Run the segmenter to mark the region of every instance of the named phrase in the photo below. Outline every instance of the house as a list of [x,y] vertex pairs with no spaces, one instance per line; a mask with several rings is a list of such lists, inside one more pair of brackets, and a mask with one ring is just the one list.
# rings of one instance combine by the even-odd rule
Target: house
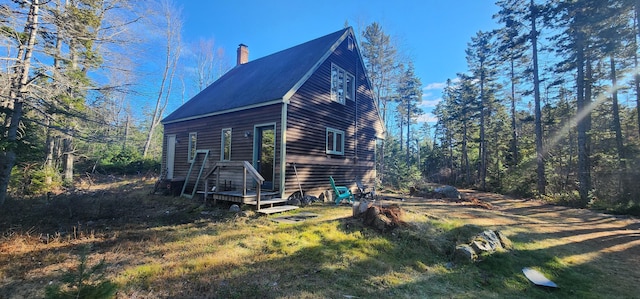
[[[329,176],[333,176],[337,184],[354,187],[357,179],[372,187],[375,182],[376,141],[383,136],[383,127],[353,30],[349,27],[276,53],[252,61],[248,60],[248,47],[241,44],[238,49],[237,65],[209,86],[162,120],[164,133],[162,165],[167,178],[187,177],[186,190],[204,190],[204,181],[210,186],[217,184],[220,192],[224,181],[224,190],[239,190],[245,174],[219,171],[214,175],[206,175],[232,162],[247,161],[264,179],[260,189],[285,199],[302,188],[305,195],[321,196],[330,189]],[[251,181],[246,188],[252,189]]]

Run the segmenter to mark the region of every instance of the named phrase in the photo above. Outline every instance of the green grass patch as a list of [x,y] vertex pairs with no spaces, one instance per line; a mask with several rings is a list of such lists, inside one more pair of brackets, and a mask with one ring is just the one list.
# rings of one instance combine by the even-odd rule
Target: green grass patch
[[[530,250],[516,242],[514,250],[481,257],[481,261],[471,264],[455,264],[451,262],[453,249],[457,243],[464,243],[484,228],[455,221],[441,221],[427,220],[387,233],[380,233],[366,227],[351,219],[326,220],[321,218],[294,224],[278,224],[259,217],[244,221],[221,222],[205,227],[175,230],[177,241],[160,245],[165,260],[162,265],[154,262],[127,270],[123,274],[130,279],[129,290],[139,287],[154,289],[168,287],[167,283],[179,278],[187,280],[197,289],[205,290],[210,296],[231,298],[280,297],[334,298],[348,296],[386,298],[409,297],[440,297],[470,298],[485,296],[490,298],[517,297],[540,298],[591,297],[591,275],[598,272],[587,265],[578,266],[566,264],[543,250]],[[522,275],[521,268],[533,266],[563,287],[556,290],[543,289],[534,286]],[[169,296],[180,296],[186,294],[165,289]],[[331,213],[330,207],[324,213]]]

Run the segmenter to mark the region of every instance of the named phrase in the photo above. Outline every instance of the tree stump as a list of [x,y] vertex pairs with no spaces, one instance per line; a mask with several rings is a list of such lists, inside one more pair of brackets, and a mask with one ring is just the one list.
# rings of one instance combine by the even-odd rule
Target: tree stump
[[397,205],[387,206],[381,206],[367,205],[368,207],[363,214],[363,223],[367,226],[372,227],[377,230],[381,231],[385,231],[393,229],[406,223],[401,219],[405,212]]

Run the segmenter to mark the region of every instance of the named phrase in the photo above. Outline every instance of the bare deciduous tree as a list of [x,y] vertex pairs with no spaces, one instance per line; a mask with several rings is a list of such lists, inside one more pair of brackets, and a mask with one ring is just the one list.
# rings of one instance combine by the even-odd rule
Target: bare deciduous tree
[[191,46],[191,51],[194,55],[193,59],[194,67],[194,79],[197,91],[201,91],[220,77],[225,72],[229,69],[229,66],[224,59],[224,49],[219,47],[216,49],[214,39],[201,39],[196,43]]
[[175,76],[176,69],[181,53],[181,36],[182,22],[180,9],[176,8],[170,1],[162,1],[162,14],[164,21],[162,25],[165,39],[164,52],[164,61],[161,80],[155,103],[155,108],[151,114],[146,141],[144,146],[143,157],[147,156],[151,145],[154,133],[161,120],[168,103],[172,88],[173,80]]

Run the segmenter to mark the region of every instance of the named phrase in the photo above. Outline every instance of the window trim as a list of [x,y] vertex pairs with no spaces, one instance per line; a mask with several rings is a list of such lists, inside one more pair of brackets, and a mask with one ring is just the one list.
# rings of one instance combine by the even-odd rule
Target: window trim
[[[334,128],[327,127],[326,129],[326,133],[325,144],[326,154],[337,155],[344,155],[344,151],[345,149],[344,145],[345,141],[345,133],[343,130],[339,130]],[[334,141],[339,134],[341,136],[339,144],[341,150],[337,150],[339,149],[337,147],[338,143]],[[331,135],[333,141],[332,145],[333,145],[331,149],[329,147],[329,139]]]
[[[355,94],[355,76],[344,69],[340,67],[335,63],[331,63],[330,76],[330,96],[332,101],[340,103],[346,106],[346,99],[354,100]],[[351,87],[351,93],[347,96],[348,86],[347,88],[348,77],[352,78]],[[339,94],[340,84],[342,84],[342,88],[343,90],[342,95]],[[340,73],[344,74],[340,80]],[[336,70],[336,74],[334,77],[334,68]]]
[[192,163],[197,155],[197,132],[190,132],[188,136],[188,163]]
[[[220,161],[231,161],[232,147],[232,128],[224,128],[222,129],[221,130],[221,150]],[[228,159],[225,159],[225,151],[226,141],[225,132],[228,131],[229,133],[229,144]]]

